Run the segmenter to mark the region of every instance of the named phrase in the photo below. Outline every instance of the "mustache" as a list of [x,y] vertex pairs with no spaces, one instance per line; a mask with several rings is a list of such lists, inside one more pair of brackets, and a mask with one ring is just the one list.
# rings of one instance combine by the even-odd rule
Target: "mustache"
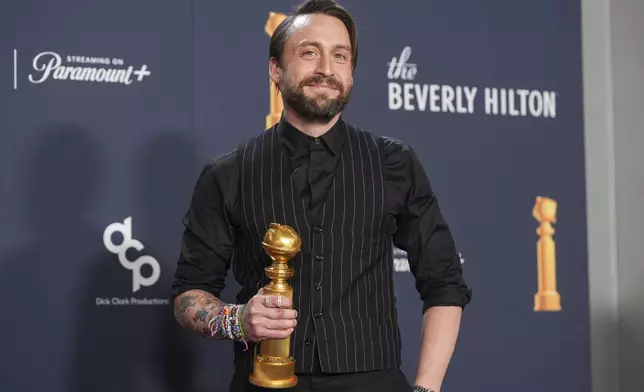
[[320,75],[314,75],[306,79],[301,82],[301,87],[312,84],[325,84],[329,86],[337,89],[341,91],[344,91],[343,83],[333,77],[324,77]]

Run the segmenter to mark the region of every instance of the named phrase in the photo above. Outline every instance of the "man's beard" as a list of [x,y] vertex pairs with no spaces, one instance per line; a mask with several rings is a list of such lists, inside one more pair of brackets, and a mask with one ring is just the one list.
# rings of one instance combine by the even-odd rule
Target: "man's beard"
[[[328,123],[334,117],[343,110],[349,101],[351,90],[345,90],[343,84],[338,80],[334,78],[326,78],[320,75],[314,75],[300,82],[298,86],[294,86],[289,83],[283,83],[281,86],[281,93],[285,104],[292,108],[299,116],[308,121],[319,123]],[[315,97],[309,97],[304,92],[304,87],[311,84],[323,84],[323,83],[339,91],[338,97],[331,99],[327,93],[317,93]]]

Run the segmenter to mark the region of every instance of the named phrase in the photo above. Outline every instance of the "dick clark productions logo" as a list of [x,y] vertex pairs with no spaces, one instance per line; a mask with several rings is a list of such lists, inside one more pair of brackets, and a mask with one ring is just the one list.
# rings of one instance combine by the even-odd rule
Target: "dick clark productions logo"
[[[160,276],[160,266],[157,260],[153,257],[149,255],[142,255],[131,262],[127,257],[126,252],[132,248],[140,252],[144,249],[144,245],[139,241],[132,237],[132,218],[128,217],[122,222],[115,222],[107,226],[103,235],[103,241],[107,250],[114,254],[118,255],[118,259],[121,265],[132,272],[132,289],[135,294],[142,286],[148,287],[155,284],[158,280]],[[144,277],[141,272],[142,266],[146,264],[151,267],[152,272],[150,276]],[[114,244],[112,237],[117,232],[121,234],[124,240],[119,244]]]

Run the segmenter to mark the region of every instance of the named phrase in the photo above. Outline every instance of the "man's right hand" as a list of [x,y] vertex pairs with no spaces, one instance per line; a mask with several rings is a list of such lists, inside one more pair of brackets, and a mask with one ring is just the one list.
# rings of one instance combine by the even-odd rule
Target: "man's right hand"
[[292,309],[292,300],[286,297],[275,295],[265,295],[263,289],[246,304],[242,319],[244,333],[249,341],[258,342],[267,339],[277,339],[286,338],[292,334],[297,323],[297,311]]

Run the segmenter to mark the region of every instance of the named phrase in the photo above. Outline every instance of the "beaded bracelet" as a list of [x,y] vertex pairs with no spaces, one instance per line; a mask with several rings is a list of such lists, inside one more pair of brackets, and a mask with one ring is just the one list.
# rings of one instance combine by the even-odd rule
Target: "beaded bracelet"
[[208,326],[212,337],[219,333],[226,338],[235,341],[240,341],[244,343],[245,347],[244,351],[248,350],[248,344],[246,340],[246,336],[243,330],[242,321],[243,312],[245,308],[245,305],[224,305],[220,307],[220,312],[210,320]]

